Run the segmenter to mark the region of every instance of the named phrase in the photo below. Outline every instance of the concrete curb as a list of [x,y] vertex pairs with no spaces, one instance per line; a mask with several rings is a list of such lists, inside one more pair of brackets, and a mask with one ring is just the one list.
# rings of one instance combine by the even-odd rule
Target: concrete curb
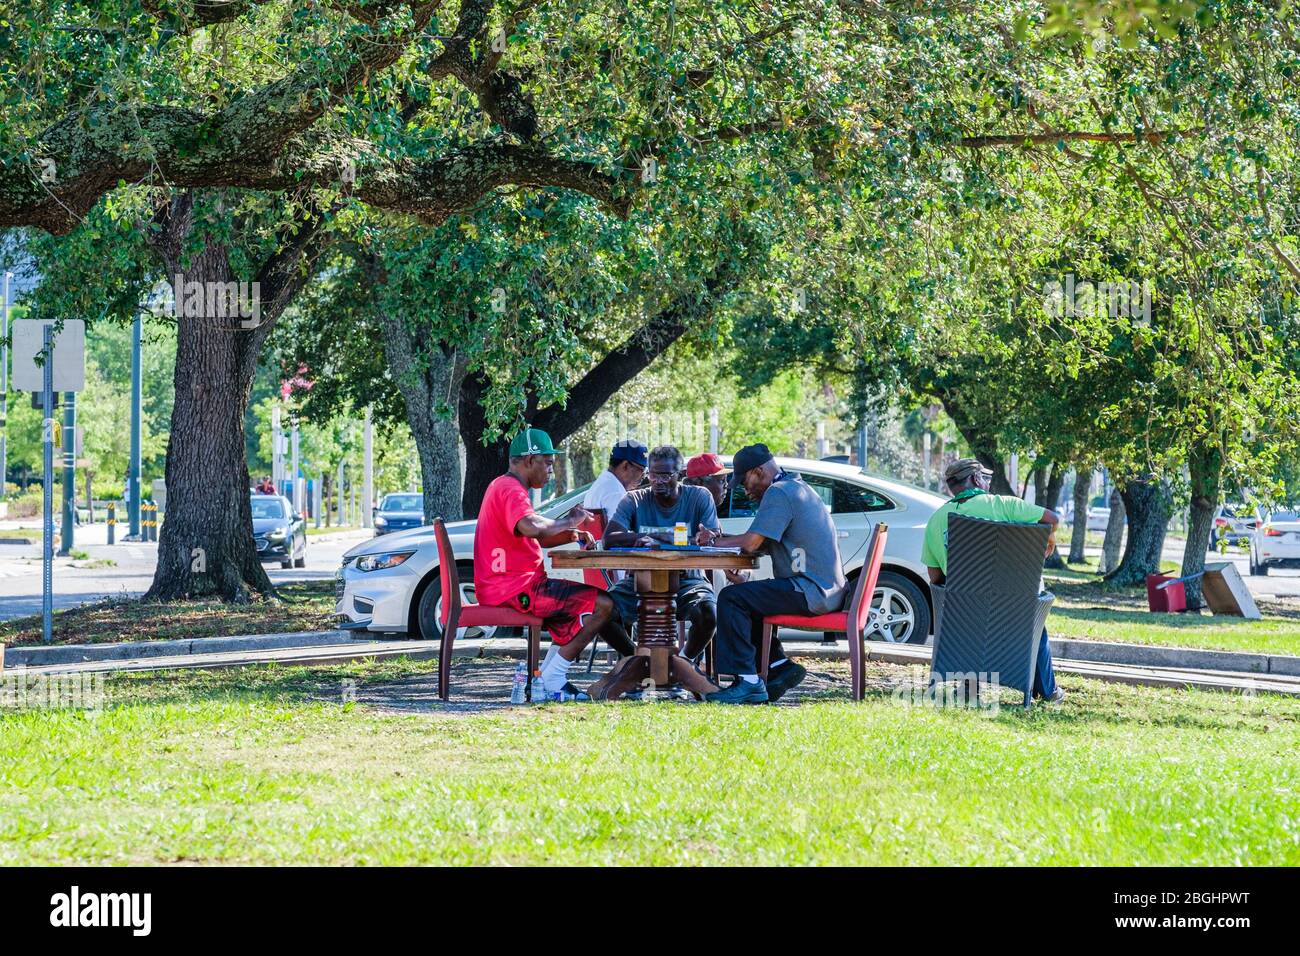
[[1053,658],[1130,666],[1173,668],[1227,672],[1300,676],[1300,657],[1214,650],[1067,639],[1051,639]]
[[[356,642],[350,632],[335,630],[239,636],[132,642],[112,644],[61,645],[46,647],[7,647],[5,653],[5,664],[9,667],[40,667],[97,661],[118,661],[298,647],[336,645]],[[366,643],[373,639],[367,634]]]
[[[8,669],[11,675],[41,676],[111,672],[139,672],[172,669],[217,669],[273,663],[283,666],[336,664],[365,659],[407,658],[414,660],[431,660],[437,658],[438,644],[425,641],[387,641],[343,642],[333,645],[270,648],[185,655],[180,654],[120,660],[88,661],[38,667]],[[1300,680],[1280,675],[1259,675],[1214,671],[1116,665],[1093,662],[1057,660],[1056,671],[1107,682],[1170,688],[1241,693],[1251,697],[1260,692],[1300,697]],[[527,650],[523,639],[504,639],[488,642],[464,641],[454,649],[453,658],[464,659],[487,657],[522,658]],[[922,666],[930,664],[931,648],[921,645],[881,645],[871,647],[869,660],[889,663]],[[846,659],[847,648],[813,644],[785,644],[792,656],[820,659]]]

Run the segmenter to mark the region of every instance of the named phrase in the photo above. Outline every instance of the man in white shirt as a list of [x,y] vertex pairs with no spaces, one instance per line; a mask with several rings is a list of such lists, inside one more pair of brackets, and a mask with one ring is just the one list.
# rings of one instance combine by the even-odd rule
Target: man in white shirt
[[599,510],[603,511],[606,524],[614,515],[626,494],[641,482],[648,465],[648,447],[635,440],[625,439],[616,443],[612,448],[607,469],[601,472],[587,492],[581,504],[587,511]]

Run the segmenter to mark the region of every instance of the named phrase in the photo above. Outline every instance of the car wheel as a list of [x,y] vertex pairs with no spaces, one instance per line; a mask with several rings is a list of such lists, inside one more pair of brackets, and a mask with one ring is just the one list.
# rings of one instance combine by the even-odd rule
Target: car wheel
[[294,567],[304,569],[306,564],[305,551],[304,553],[295,559],[293,563]]
[[[434,577],[422,594],[417,611],[418,624],[421,637],[427,640],[441,640],[442,587],[440,578],[435,571]],[[458,565],[462,605],[477,603],[471,564]],[[486,639],[497,635],[498,631],[505,630],[494,626],[461,628],[456,639]]]
[[924,644],[929,635],[931,627],[931,615],[926,596],[914,582],[900,573],[882,570],[879,575],[865,634],[868,639],[896,643]]
[[1265,563],[1260,563],[1256,565],[1256,574],[1260,576],[1268,576],[1269,572],[1269,566]]
[[291,569],[293,566],[293,560],[285,560],[280,562],[281,569]]

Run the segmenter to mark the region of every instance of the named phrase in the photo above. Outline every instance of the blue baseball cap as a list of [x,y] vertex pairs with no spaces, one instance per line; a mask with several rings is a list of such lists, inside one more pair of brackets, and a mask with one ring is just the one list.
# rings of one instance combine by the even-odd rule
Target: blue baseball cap
[[616,443],[611,450],[610,456],[612,460],[628,461],[642,468],[648,467],[648,447],[637,440],[625,439]]

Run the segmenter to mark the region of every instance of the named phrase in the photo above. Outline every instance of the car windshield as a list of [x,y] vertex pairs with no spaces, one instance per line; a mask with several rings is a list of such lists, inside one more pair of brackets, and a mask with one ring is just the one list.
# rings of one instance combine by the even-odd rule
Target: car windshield
[[252,519],[270,519],[285,518],[285,513],[283,504],[279,499],[262,496],[255,496],[251,498]]
[[1270,517],[1270,521],[1275,522],[1295,522],[1300,521],[1300,512],[1294,511],[1276,511],[1271,513]]
[[423,500],[421,495],[413,494],[404,494],[402,495],[390,495],[385,498],[381,507],[381,511],[388,512],[394,512],[423,511]]

